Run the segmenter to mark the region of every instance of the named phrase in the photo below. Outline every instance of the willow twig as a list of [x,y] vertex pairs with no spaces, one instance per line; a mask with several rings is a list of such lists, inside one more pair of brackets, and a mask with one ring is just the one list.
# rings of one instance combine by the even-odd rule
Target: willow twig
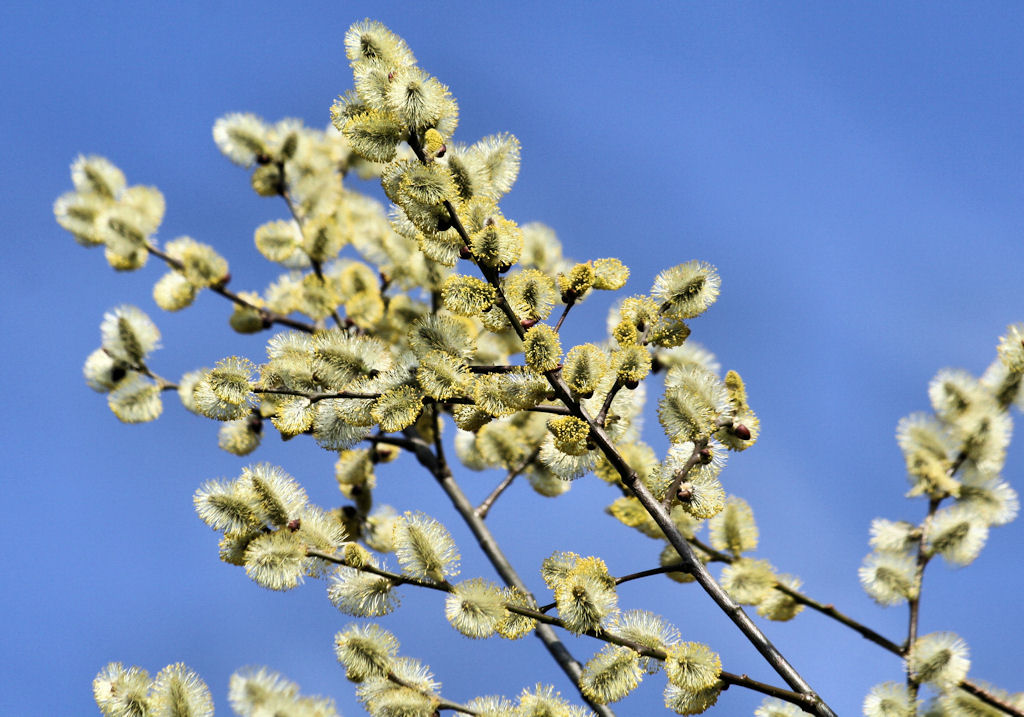
[[[456,510],[470,529],[482,551],[506,584],[516,588],[529,599],[534,599],[526,585],[512,566],[482,518],[477,515],[474,508],[455,480],[443,454],[435,454],[427,443],[411,428],[405,432],[417,461],[432,475],[449,498]],[[579,687],[583,667],[572,655],[550,627],[538,625],[536,633],[556,662],[577,687],[582,698],[600,717],[614,717],[614,712],[605,706],[597,704],[584,695]],[[439,433],[439,426],[435,425],[434,431]]]
[[[920,600],[923,581],[924,571],[931,557],[927,552],[925,548],[932,522],[932,518],[942,499],[933,497],[929,501],[928,513],[923,523],[922,534],[917,546],[916,566],[913,588],[911,592],[912,597],[908,598],[908,625],[907,638],[904,645],[905,655],[909,657],[910,653],[917,639],[920,613]],[[910,668],[909,659],[906,664],[906,681],[912,704],[916,703],[920,681]]]
[[559,332],[562,325],[571,308],[575,305],[576,301],[575,297],[570,296],[567,300],[559,318],[554,328],[555,333]]
[[[279,324],[307,333],[313,333],[318,329],[315,325],[272,312],[264,307],[260,307],[245,299],[229,289],[223,283],[210,286],[210,290],[228,299],[238,305],[257,312],[266,325]],[[145,246],[148,252],[161,259],[170,266],[180,271],[184,269],[182,262],[147,242]]]
[[518,475],[519,475],[536,459],[540,452],[540,447],[538,446],[518,465],[512,468],[501,482],[475,510],[476,514],[482,519],[485,519],[489,511],[497,499],[511,484]]
[[594,420],[595,422],[603,427],[606,427],[608,413],[615,397],[618,392],[624,385],[620,380],[616,379],[614,383],[606,396],[602,406]]

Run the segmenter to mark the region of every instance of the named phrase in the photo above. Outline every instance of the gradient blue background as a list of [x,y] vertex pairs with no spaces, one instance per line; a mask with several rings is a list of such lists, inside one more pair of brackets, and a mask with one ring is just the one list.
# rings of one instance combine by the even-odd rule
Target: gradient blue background
[[[575,259],[621,256],[634,270],[627,290],[643,293],[659,269],[697,257],[719,267],[722,297],[693,327],[694,336],[745,377],[764,432],[757,447],[732,459],[723,480],[753,505],[763,535],[757,555],[804,579],[807,593],[838,606],[899,641],[905,632],[905,608],[879,609],[861,592],[857,577],[872,517],[920,519],[924,506],[902,499],[906,484],[893,430],[900,416],[927,408],[926,383],[943,365],[983,371],[1006,324],[1024,320],[1021,268],[1024,264],[1024,13],[1018,3],[839,4],[555,3],[118,3],[6,2],[0,12],[0,214],[3,228],[4,446],[2,494],[5,531],[0,598],[0,715],[95,715],[89,682],[108,660],[139,664],[153,671],[182,660],[205,676],[224,715],[228,675],[245,664],[264,664],[298,681],[306,692],[334,695],[344,715],[363,713],[331,652],[333,634],[347,624],[315,582],[285,595],[265,591],[216,558],[216,537],[192,513],[191,493],[206,478],[236,475],[249,460],[276,461],[301,480],[320,504],[338,504],[330,456],[301,439],[285,444],[272,435],[250,460],[219,452],[214,423],[189,415],[171,399],[159,423],[122,426],[81,379],[81,362],[98,343],[102,312],[125,301],[151,312],[165,336],[154,369],[170,377],[238,351],[259,360],[265,337],[239,337],[226,332],[227,302],[208,294],[179,316],[158,311],[149,296],[159,268],[119,276],[55,225],[50,205],[70,184],[67,167],[78,153],[102,153],[123,168],[130,183],[155,184],[168,198],[161,240],[185,234],[218,246],[231,262],[234,289],[261,289],[276,272],[253,251],[252,229],[286,214],[282,204],[253,195],[246,174],[218,154],[209,131],[216,117],[235,110],[326,125],[331,98],[352,85],[341,42],[348,24],[371,15],[406,38],[424,67],[450,85],[462,108],[460,140],[511,130],[523,143],[522,175],[502,207],[512,219],[550,223]],[[935,564],[926,577],[921,630],[956,630],[972,647],[971,675],[1019,691],[1023,528],[1019,522],[994,531],[979,561],[960,572]],[[535,566],[554,548],[600,554],[617,575],[656,564],[658,546],[599,512],[614,496],[590,477],[553,502],[517,483],[488,520],[532,585],[541,589]],[[455,701],[549,681],[573,696],[537,640],[470,642],[446,626],[439,597],[406,590],[403,609],[381,621],[402,639],[403,652],[428,662]],[[805,613],[788,624],[766,624],[767,633],[841,715],[856,714],[870,685],[901,677],[899,660],[819,615]],[[707,641],[722,653],[726,670],[778,681],[699,591],[657,578],[622,588],[622,607],[647,607],[671,617],[687,639]],[[493,576],[435,486],[410,460],[380,472],[379,499],[446,519],[465,553],[463,574]],[[593,299],[571,315],[566,332],[576,342],[601,336],[607,300]],[[664,678],[656,675],[616,709],[641,715],[660,706]],[[760,697],[736,688],[722,695],[718,714],[751,714]],[[468,492],[479,499],[497,482],[498,474],[460,475]],[[1024,451],[1014,445],[1005,475],[1020,489]],[[601,645],[591,640],[568,641],[584,661]],[[660,452],[666,443],[652,418],[647,435]]]

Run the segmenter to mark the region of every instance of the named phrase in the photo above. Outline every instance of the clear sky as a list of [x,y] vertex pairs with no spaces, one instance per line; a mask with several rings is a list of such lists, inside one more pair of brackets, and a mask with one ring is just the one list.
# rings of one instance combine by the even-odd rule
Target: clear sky
[[[169,377],[237,352],[259,359],[264,339],[229,334],[226,303],[211,294],[178,316],[158,311],[149,296],[158,268],[116,276],[97,252],[84,251],[52,221],[52,201],[71,186],[67,167],[78,153],[106,154],[134,184],[157,185],[168,199],[161,240],[187,234],[218,247],[231,263],[235,289],[258,289],[275,274],[251,246],[254,227],[285,215],[284,205],[253,196],[245,173],[220,156],[210,137],[214,119],[234,110],[326,126],[331,99],[352,85],[341,41],[348,25],[370,15],[406,38],[424,68],[450,86],[461,106],[461,141],[509,130],[523,142],[523,171],[502,208],[511,219],[549,223],[574,259],[620,256],[634,271],[626,290],[643,293],[661,268],[697,258],[719,267],[722,297],[693,327],[693,336],[744,376],[764,433],[756,448],[732,457],[722,480],[752,504],[763,536],[757,555],[804,579],[806,593],[836,605],[900,642],[905,634],[906,608],[879,609],[862,593],[857,578],[872,517],[919,520],[925,507],[902,498],[907,486],[893,434],[899,417],[928,407],[926,383],[944,365],[982,372],[1007,324],[1024,320],[1024,42],[1024,9],[1017,3],[618,3],[185,2],[11,2],[0,9],[0,193],[7,258],[0,269],[6,388],[2,498],[7,524],[0,596],[0,715],[93,715],[90,680],[109,660],[138,664],[152,671],[182,660],[204,675],[224,715],[228,675],[246,664],[264,664],[298,681],[306,692],[333,695],[344,715],[362,713],[331,651],[333,634],[347,624],[315,582],[284,595],[265,591],[217,559],[216,536],[193,515],[191,494],[203,479],[234,476],[252,459],[281,463],[322,505],[338,504],[331,457],[305,441],[268,440],[248,461],[217,450],[215,423],[188,414],[171,400],[157,424],[122,426],[81,378],[81,362],[97,345],[103,311],[128,301],[150,312],[165,335],[154,365]],[[977,563],[957,572],[935,564],[926,577],[921,630],[956,630],[972,647],[971,676],[1019,691],[1023,528],[1019,522],[995,530]],[[614,496],[597,480],[585,477],[555,501],[516,484],[488,519],[525,576],[539,589],[536,567],[554,548],[602,555],[615,575],[656,565],[658,547],[599,512]],[[381,622],[400,637],[404,653],[425,660],[456,701],[549,681],[572,696],[537,640],[470,642],[446,625],[438,596],[405,591],[404,607]],[[901,677],[900,661],[832,622],[807,612],[788,624],[766,624],[766,632],[841,715],[857,714],[871,684]],[[721,652],[726,669],[774,682],[771,672],[697,589],[656,578],[622,591],[623,607],[648,607]],[[465,556],[463,575],[493,576],[435,486],[410,461],[380,472],[380,500],[429,512],[450,524]],[[606,304],[595,299],[572,313],[566,331],[574,342],[602,338]],[[664,677],[656,675],[618,708],[619,714],[643,714],[660,705]],[[751,714],[760,698],[735,688],[722,696],[718,714]],[[501,476],[464,474],[466,491],[482,498]],[[1005,475],[1020,491],[1024,449],[1012,447]],[[576,656],[585,661],[600,645],[570,639]],[[646,435],[661,452],[666,445],[653,414]]]

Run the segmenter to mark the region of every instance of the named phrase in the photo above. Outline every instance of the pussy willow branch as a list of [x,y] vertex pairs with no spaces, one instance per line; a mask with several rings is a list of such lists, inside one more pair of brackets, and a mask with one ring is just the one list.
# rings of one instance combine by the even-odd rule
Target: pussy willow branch
[[[474,508],[455,480],[443,454],[435,454],[419,434],[407,428],[408,445],[419,463],[431,473],[471,531],[481,549],[506,585],[513,586],[532,599],[532,595],[505,555],[483,520],[477,515]],[[550,627],[538,625],[536,633],[547,649],[575,686],[579,689],[582,666],[572,655]],[[595,703],[585,696],[580,689],[580,695],[595,712],[602,717],[614,717],[614,712],[605,706]],[[434,425],[435,434],[440,432],[440,426]]]
[[555,333],[559,332],[562,325],[572,307],[575,305],[576,301],[575,297],[570,297],[565,303],[564,308],[554,328]]
[[372,400],[380,397],[381,393],[366,393],[350,392],[344,391],[327,393],[307,392],[289,389],[254,388],[253,392],[259,394],[267,394],[293,396],[305,398],[313,403],[329,399],[361,399]]
[[[452,594],[455,587],[446,581],[437,581],[412,577],[387,571],[370,565],[356,566],[348,566],[343,558],[312,548],[307,548],[306,555],[388,579],[396,586],[407,584]],[[737,685],[770,696],[784,700],[804,708],[812,706],[811,699],[806,695],[754,680],[745,675],[722,671],[718,679],[727,685]],[[606,630],[597,631],[589,630],[582,634],[604,642],[629,648],[640,655],[664,662],[667,658],[667,653],[663,650],[646,646]],[[549,626],[567,629],[561,619],[547,614],[540,609],[535,609],[512,603],[505,603],[504,607],[510,612],[531,618],[538,622],[537,630]]]
[[[285,177],[285,163],[280,160],[277,164],[281,173],[281,184],[279,188],[279,194],[284,200],[294,220],[298,226],[301,234],[303,230],[304,218],[300,215],[294,201],[288,188],[288,183]],[[316,276],[322,281],[324,281],[324,277],[321,263],[311,259],[311,265]],[[344,324],[337,311],[337,307],[331,308],[331,317],[339,328],[343,328]]]
[[475,374],[494,373],[509,373],[519,371],[526,369],[526,366],[508,365],[470,365],[468,368],[470,372]]
[[[920,599],[923,582],[924,571],[931,557],[926,551],[925,546],[928,539],[933,517],[941,501],[939,498],[930,498],[928,512],[923,524],[922,534],[917,547],[916,565],[912,597],[908,599],[908,625],[907,638],[904,645],[905,655],[909,656],[918,635],[918,627],[920,611]],[[906,680],[911,699],[911,705],[916,703],[920,682],[912,671],[908,660],[906,667]]]
[[[843,613],[830,604],[824,604],[807,595],[778,582],[775,589],[789,596],[798,603],[806,606],[832,619],[849,628],[893,654],[905,658],[908,653],[907,647],[899,645],[883,635]],[[1013,717],[1024,717],[1024,710],[1010,705],[979,685],[969,680],[965,679],[958,683],[959,688],[971,694],[987,704]],[[711,561],[729,563],[734,562],[734,557],[716,550],[695,537],[689,539],[692,544],[709,555]],[[682,563],[671,565],[640,572],[628,577],[634,579],[664,572],[676,572],[682,569]]]
[[420,690],[414,685],[407,682],[390,671],[386,675],[388,681],[427,697],[435,706],[437,711],[442,710],[451,710],[470,715],[480,715],[481,713],[463,705],[456,703]]
[[489,511],[499,496],[510,486],[514,479],[524,471],[538,456],[540,452],[540,447],[538,446],[519,464],[511,469],[503,480],[499,484],[475,510],[476,514],[482,519],[486,518]]
[[[144,363],[140,362],[139,364],[124,364],[127,369],[144,375],[156,382],[160,391],[177,390],[178,385],[155,373]],[[106,354],[116,361],[106,349],[102,349]]]
[[[589,425],[592,438],[625,484],[641,502],[687,565],[687,570],[779,675],[796,691],[808,695],[812,712],[820,717],[835,717],[835,713],[817,694],[705,568],[660,502],[653,496],[612,442],[602,426],[598,425],[573,396],[557,369],[545,374],[557,397],[569,409],[571,414],[583,420]],[[524,336],[525,330],[506,299],[496,273],[473,256],[474,261],[487,281],[494,287],[497,295],[497,303],[520,338]],[[445,200],[444,204],[454,227],[466,246],[470,245],[470,239],[451,201]],[[410,133],[409,144],[421,162],[425,162],[425,156],[415,133]]]
[[[263,307],[259,307],[243,298],[222,284],[218,284],[208,287],[214,292],[228,299],[238,305],[252,310],[258,313],[265,322],[280,324],[307,333],[313,333],[318,329],[315,325],[275,313]],[[145,247],[149,253],[161,259],[170,266],[178,270],[184,270],[182,262],[172,257],[146,241]]]
[[[254,388],[253,392],[259,394],[270,394],[303,397],[313,403],[329,399],[357,399],[372,400],[380,397],[381,393],[364,393],[344,391],[336,392],[308,392],[291,389],[265,388]],[[428,397],[423,397],[424,404],[459,405],[477,405],[471,398],[461,398],[435,399]],[[550,405],[539,405],[522,410],[541,413],[548,413],[558,415],[566,415],[570,412],[564,406]]]
[[599,412],[595,418],[595,422],[603,427],[606,427],[607,417],[613,401],[617,393],[625,385],[617,378],[608,393]]

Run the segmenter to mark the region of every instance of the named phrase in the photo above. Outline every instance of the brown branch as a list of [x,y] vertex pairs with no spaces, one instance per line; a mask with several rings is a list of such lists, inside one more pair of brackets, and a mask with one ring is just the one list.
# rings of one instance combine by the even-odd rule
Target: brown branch
[[481,374],[490,373],[509,373],[521,371],[526,368],[526,366],[514,365],[471,365],[467,367],[471,373]]
[[[529,408],[521,409],[520,410],[531,412],[555,414],[556,415],[569,415],[570,411],[565,406],[549,405],[537,405]],[[436,400],[437,403],[448,405],[468,405],[477,406],[476,402],[472,398],[455,397],[441,400]],[[436,401],[428,397],[423,400],[433,402]]]
[[570,296],[566,302],[563,310],[554,328],[555,333],[559,332],[562,325],[571,308],[575,305],[577,299],[573,296]]
[[[917,639],[919,622],[921,589],[923,584],[924,571],[931,557],[926,551],[925,546],[931,526],[932,519],[942,499],[933,497],[929,501],[928,513],[923,523],[921,539],[918,541],[914,582],[912,597],[908,598],[908,631],[903,653],[908,658]],[[912,671],[908,659],[906,663],[906,681],[912,704],[916,702],[920,681]],[[949,474],[953,474],[962,461],[958,459]],[[961,456],[966,455],[961,451]]]
[[[305,554],[333,563],[386,578],[396,586],[406,584],[422,587],[451,594],[455,587],[445,581],[437,581],[415,578],[386,571],[371,565],[347,566],[344,560],[336,555],[308,547]],[[804,708],[813,706],[808,696],[754,680],[746,676],[723,671],[718,678],[727,685],[736,685],[793,703]],[[595,639],[629,648],[640,655],[663,661],[667,658],[667,653],[663,650],[648,647],[607,630],[591,630],[583,633]],[[545,614],[541,609],[535,609],[511,603],[505,603],[505,608],[509,611],[535,620],[543,626],[552,626],[566,629],[562,619]]]
[[569,390],[558,372],[553,371],[546,374],[559,399],[577,416],[589,424],[592,438],[625,484],[659,526],[668,541],[676,550],[684,562],[685,568],[719,607],[733,622],[761,655],[794,691],[804,694],[813,705],[811,711],[821,717],[835,717],[835,713],[814,691],[742,609],[717,582],[699,559],[664,507],[653,495],[614,445],[602,426],[596,424],[581,405],[573,399]]
[[[483,520],[477,515],[472,505],[457,483],[442,455],[436,455],[425,441],[412,429],[406,429],[407,440],[417,460],[432,475],[449,498],[456,510],[470,529],[481,549],[506,584],[516,588],[529,599],[534,598],[503,552]],[[579,686],[583,667],[572,655],[550,627],[539,625],[536,630],[537,636],[574,685]],[[600,717],[614,717],[614,712],[605,706],[594,702],[580,692],[581,696]]]
[[489,511],[499,496],[509,487],[516,477],[522,473],[537,457],[540,451],[539,445],[518,465],[512,468],[501,482],[475,510],[476,514],[482,519],[486,518]]
[[267,394],[293,396],[307,398],[312,404],[322,400],[333,399],[362,399],[369,400],[379,398],[381,394],[377,393],[340,392],[326,393],[307,392],[289,389],[254,388],[253,392],[259,394]]
[[617,393],[624,385],[620,380],[616,380],[606,396],[602,406],[594,420],[599,426],[606,427],[608,412]]
[[[290,318],[273,312],[263,307],[258,306],[248,301],[229,289],[223,283],[208,287],[214,292],[245,308],[251,309],[259,314],[265,325],[280,324],[307,333],[313,333],[318,329],[315,325]],[[180,271],[184,271],[184,266],[181,261],[167,254],[146,241],[145,246],[148,252],[160,258],[171,267]]]
[[990,692],[969,681],[965,680],[959,683],[958,687],[967,692],[986,704],[1007,714],[1016,717],[1024,717],[1024,710],[1020,709],[997,697]]

